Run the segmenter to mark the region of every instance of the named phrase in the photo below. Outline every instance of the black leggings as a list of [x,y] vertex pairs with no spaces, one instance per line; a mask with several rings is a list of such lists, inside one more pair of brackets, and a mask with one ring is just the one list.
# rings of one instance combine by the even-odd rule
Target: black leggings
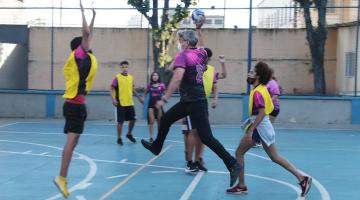
[[221,143],[214,137],[211,130],[209,121],[208,116],[208,109],[207,100],[202,100],[194,102],[179,102],[167,111],[162,117],[160,121],[160,125],[158,131],[157,139],[153,142],[153,146],[158,150],[162,149],[164,142],[169,131],[171,125],[178,120],[183,118],[188,115],[190,116],[192,126],[197,130],[199,137],[203,143],[207,146],[221,158],[229,170],[236,162],[237,162],[235,158],[230,155],[225,149]]

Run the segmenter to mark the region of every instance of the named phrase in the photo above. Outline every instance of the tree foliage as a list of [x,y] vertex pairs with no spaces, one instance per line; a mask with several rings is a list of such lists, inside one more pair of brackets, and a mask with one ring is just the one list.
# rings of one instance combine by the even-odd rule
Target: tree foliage
[[[152,34],[153,60],[154,66],[154,70],[158,70],[167,66],[172,62],[172,58],[169,54],[169,45],[174,37],[174,33],[179,29],[181,21],[189,16],[189,5],[196,5],[197,0],[181,0],[176,6],[171,16],[170,17],[169,9],[170,11],[169,2],[171,0],[164,0],[164,4],[162,8],[162,14],[160,23],[159,21],[159,13],[160,9],[158,0],[152,0],[152,7],[150,7],[150,0],[128,0],[128,4],[132,6],[138,10],[149,22],[151,26]],[[150,11],[152,11],[152,16],[149,15]]]

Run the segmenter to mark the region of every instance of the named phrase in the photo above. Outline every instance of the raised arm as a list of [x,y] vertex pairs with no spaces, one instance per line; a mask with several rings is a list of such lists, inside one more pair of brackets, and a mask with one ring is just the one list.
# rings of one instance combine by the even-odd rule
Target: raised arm
[[95,7],[92,7],[92,11],[93,15],[91,22],[89,26],[90,33],[90,37],[92,37],[93,33],[94,22],[95,20],[96,12],[94,8]]
[[225,64],[226,60],[225,62],[225,56],[223,55],[219,55],[218,61],[220,62],[221,66],[221,72],[219,76],[219,79],[225,79],[227,76],[226,68]]
[[205,44],[204,46],[204,42],[203,35],[201,29],[205,20],[205,17],[203,17],[203,18],[200,22],[196,24],[196,31],[198,39],[197,47],[200,48],[204,48]]
[[84,8],[81,0],[80,1],[80,7],[82,15],[82,41],[81,45],[82,47],[85,51],[89,50],[90,46],[90,40],[91,32],[88,26],[84,12]]

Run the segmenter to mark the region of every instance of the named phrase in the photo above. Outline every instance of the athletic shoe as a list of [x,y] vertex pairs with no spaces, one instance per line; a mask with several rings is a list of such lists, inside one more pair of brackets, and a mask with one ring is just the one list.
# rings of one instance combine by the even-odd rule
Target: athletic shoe
[[117,144],[121,145],[122,147],[123,143],[121,138],[120,138],[117,139]]
[[252,147],[255,148],[261,148],[262,146],[262,144],[260,143],[254,143],[256,144]]
[[230,187],[232,187],[236,182],[240,173],[241,169],[240,165],[236,162],[235,163],[229,170],[230,174]]
[[236,185],[235,186],[230,188],[226,190],[227,193],[232,194],[238,194],[236,195],[247,194],[248,192],[247,187],[242,187],[244,188],[240,187],[240,185],[238,184]]
[[197,161],[194,163],[199,171],[202,171],[207,172],[207,168],[204,167],[201,161]]
[[305,197],[309,191],[311,187],[312,179],[311,177],[305,176],[303,180],[299,183],[300,186],[302,191],[301,193],[301,197]]
[[66,198],[70,195],[67,188],[67,181],[65,177],[60,176],[56,176],[53,182],[54,182],[54,183],[57,187],[63,196],[65,198]]
[[193,161],[188,161],[186,166],[185,171],[187,173],[191,173],[198,172],[199,170],[197,167],[196,163],[192,162]]
[[145,140],[146,139],[141,139],[141,142],[144,147],[145,148],[147,149],[155,155],[159,155],[159,154],[161,150],[156,150],[154,146],[152,144],[154,143],[151,143]]
[[127,134],[126,136],[132,143],[136,143],[136,139],[130,134]]

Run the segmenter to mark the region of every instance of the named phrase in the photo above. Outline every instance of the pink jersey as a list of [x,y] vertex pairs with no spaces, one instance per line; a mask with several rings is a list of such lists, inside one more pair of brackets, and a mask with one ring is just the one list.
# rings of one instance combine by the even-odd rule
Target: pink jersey
[[[276,80],[272,79],[273,80],[270,80],[266,86],[268,90],[271,97],[275,96],[273,95],[278,95],[279,97],[280,93],[280,89],[278,84]],[[273,100],[274,108],[275,110],[279,110],[280,108],[280,102],[278,98],[277,98]]]
[[252,111],[253,115],[258,115],[259,113],[259,109],[264,108],[265,108],[265,105],[264,100],[260,92],[256,91],[254,93],[253,100],[253,104]]

